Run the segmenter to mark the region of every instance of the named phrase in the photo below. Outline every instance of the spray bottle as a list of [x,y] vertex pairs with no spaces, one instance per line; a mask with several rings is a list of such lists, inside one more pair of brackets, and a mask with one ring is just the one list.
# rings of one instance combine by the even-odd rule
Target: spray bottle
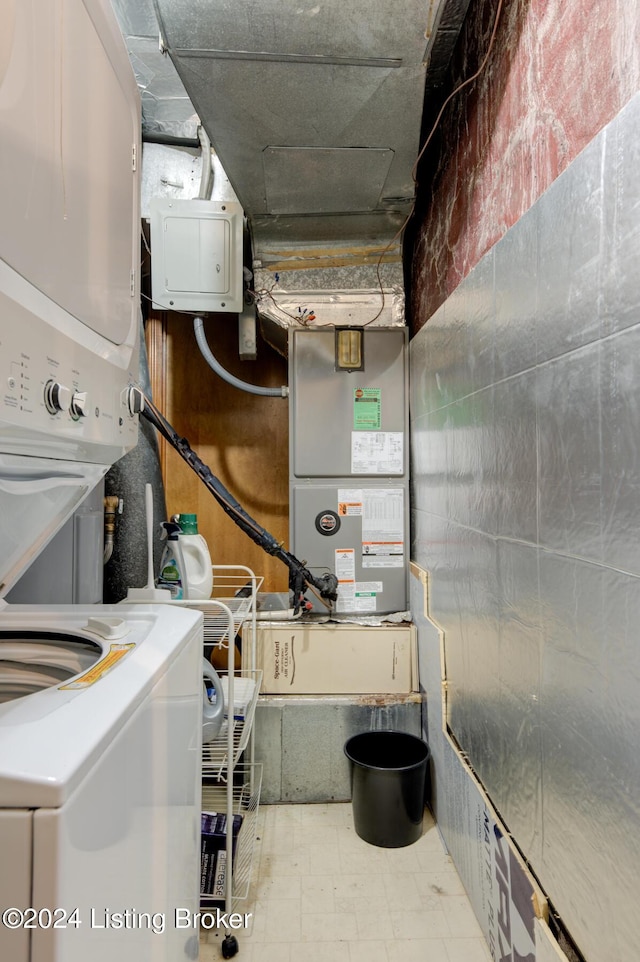
[[198,533],[197,520],[196,514],[183,514],[178,515],[176,519],[180,529],[178,536],[179,545],[181,550],[184,598],[191,600],[202,600],[211,598],[213,584],[211,558],[207,544],[203,536]]
[[185,582],[185,566],[179,538],[181,531],[180,525],[172,521],[160,523],[163,530],[163,536],[166,540],[160,564],[160,572],[157,582],[157,587],[168,589],[171,595],[171,600],[180,600],[187,597],[184,590]]

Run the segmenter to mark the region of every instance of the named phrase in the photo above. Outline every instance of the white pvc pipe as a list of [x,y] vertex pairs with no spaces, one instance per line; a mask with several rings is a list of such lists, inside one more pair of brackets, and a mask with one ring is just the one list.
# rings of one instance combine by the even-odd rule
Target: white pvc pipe
[[200,188],[198,197],[199,199],[210,200],[213,190],[213,173],[211,151],[211,144],[208,135],[202,126],[198,126],[198,136],[201,147],[202,167]]
[[194,330],[197,343],[203,356],[212,370],[232,386],[249,393],[256,395],[268,397],[288,397],[288,387],[284,385],[280,387],[265,387],[248,383],[239,379],[226,370],[214,356],[209,348],[204,331],[204,323],[201,317],[195,316],[194,321]]

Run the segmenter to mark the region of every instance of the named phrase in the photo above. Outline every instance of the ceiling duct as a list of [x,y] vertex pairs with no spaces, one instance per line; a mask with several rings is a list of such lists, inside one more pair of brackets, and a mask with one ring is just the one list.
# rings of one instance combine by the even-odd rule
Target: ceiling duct
[[377,0],[260,0],[154,0],[162,41],[247,215],[251,229],[255,258],[266,267],[296,252],[297,263],[322,259],[338,265],[371,263],[395,237],[395,256],[399,256],[397,234],[410,210],[414,194],[412,168],[418,153],[427,59],[435,51],[437,73],[447,60],[469,0]]

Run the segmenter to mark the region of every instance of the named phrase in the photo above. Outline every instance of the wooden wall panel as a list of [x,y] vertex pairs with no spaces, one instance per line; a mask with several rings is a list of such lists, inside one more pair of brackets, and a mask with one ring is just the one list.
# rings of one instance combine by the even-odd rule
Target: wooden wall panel
[[[153,315],[147,323],[153,396],[163,414],[248,512],[276,538],[288,545],[288,401],[284,398],[261,398],[231,387],[209,368],[196,345],[191,316],[171,313]],[[161,444],[161,459],[168,513],[197,512],[200,533],[206,538],[214,564],[246,564],[265,578],[264,591],[287,591],[288,569],[260,549],[230,520],[194,473],[169,445]],[[238,328],[236,315],[216,314],[205,319],[205,330],[211,351],[228,371],[245,381],[274,387],[287,383],[287,362],[259,338],[257,362],[240,361],[238,353]]]

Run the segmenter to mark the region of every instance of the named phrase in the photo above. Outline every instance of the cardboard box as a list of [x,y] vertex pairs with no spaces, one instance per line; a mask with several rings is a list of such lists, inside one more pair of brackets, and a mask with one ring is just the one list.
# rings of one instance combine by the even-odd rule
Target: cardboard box
[[418,690],[415,628],[410,624],[368,627],[350,624],[327,624],[315,625],[296,622],[265,622],[257,625],[258,666],[263,672],[262,692],[269,694],[363,694],[406,693]]

